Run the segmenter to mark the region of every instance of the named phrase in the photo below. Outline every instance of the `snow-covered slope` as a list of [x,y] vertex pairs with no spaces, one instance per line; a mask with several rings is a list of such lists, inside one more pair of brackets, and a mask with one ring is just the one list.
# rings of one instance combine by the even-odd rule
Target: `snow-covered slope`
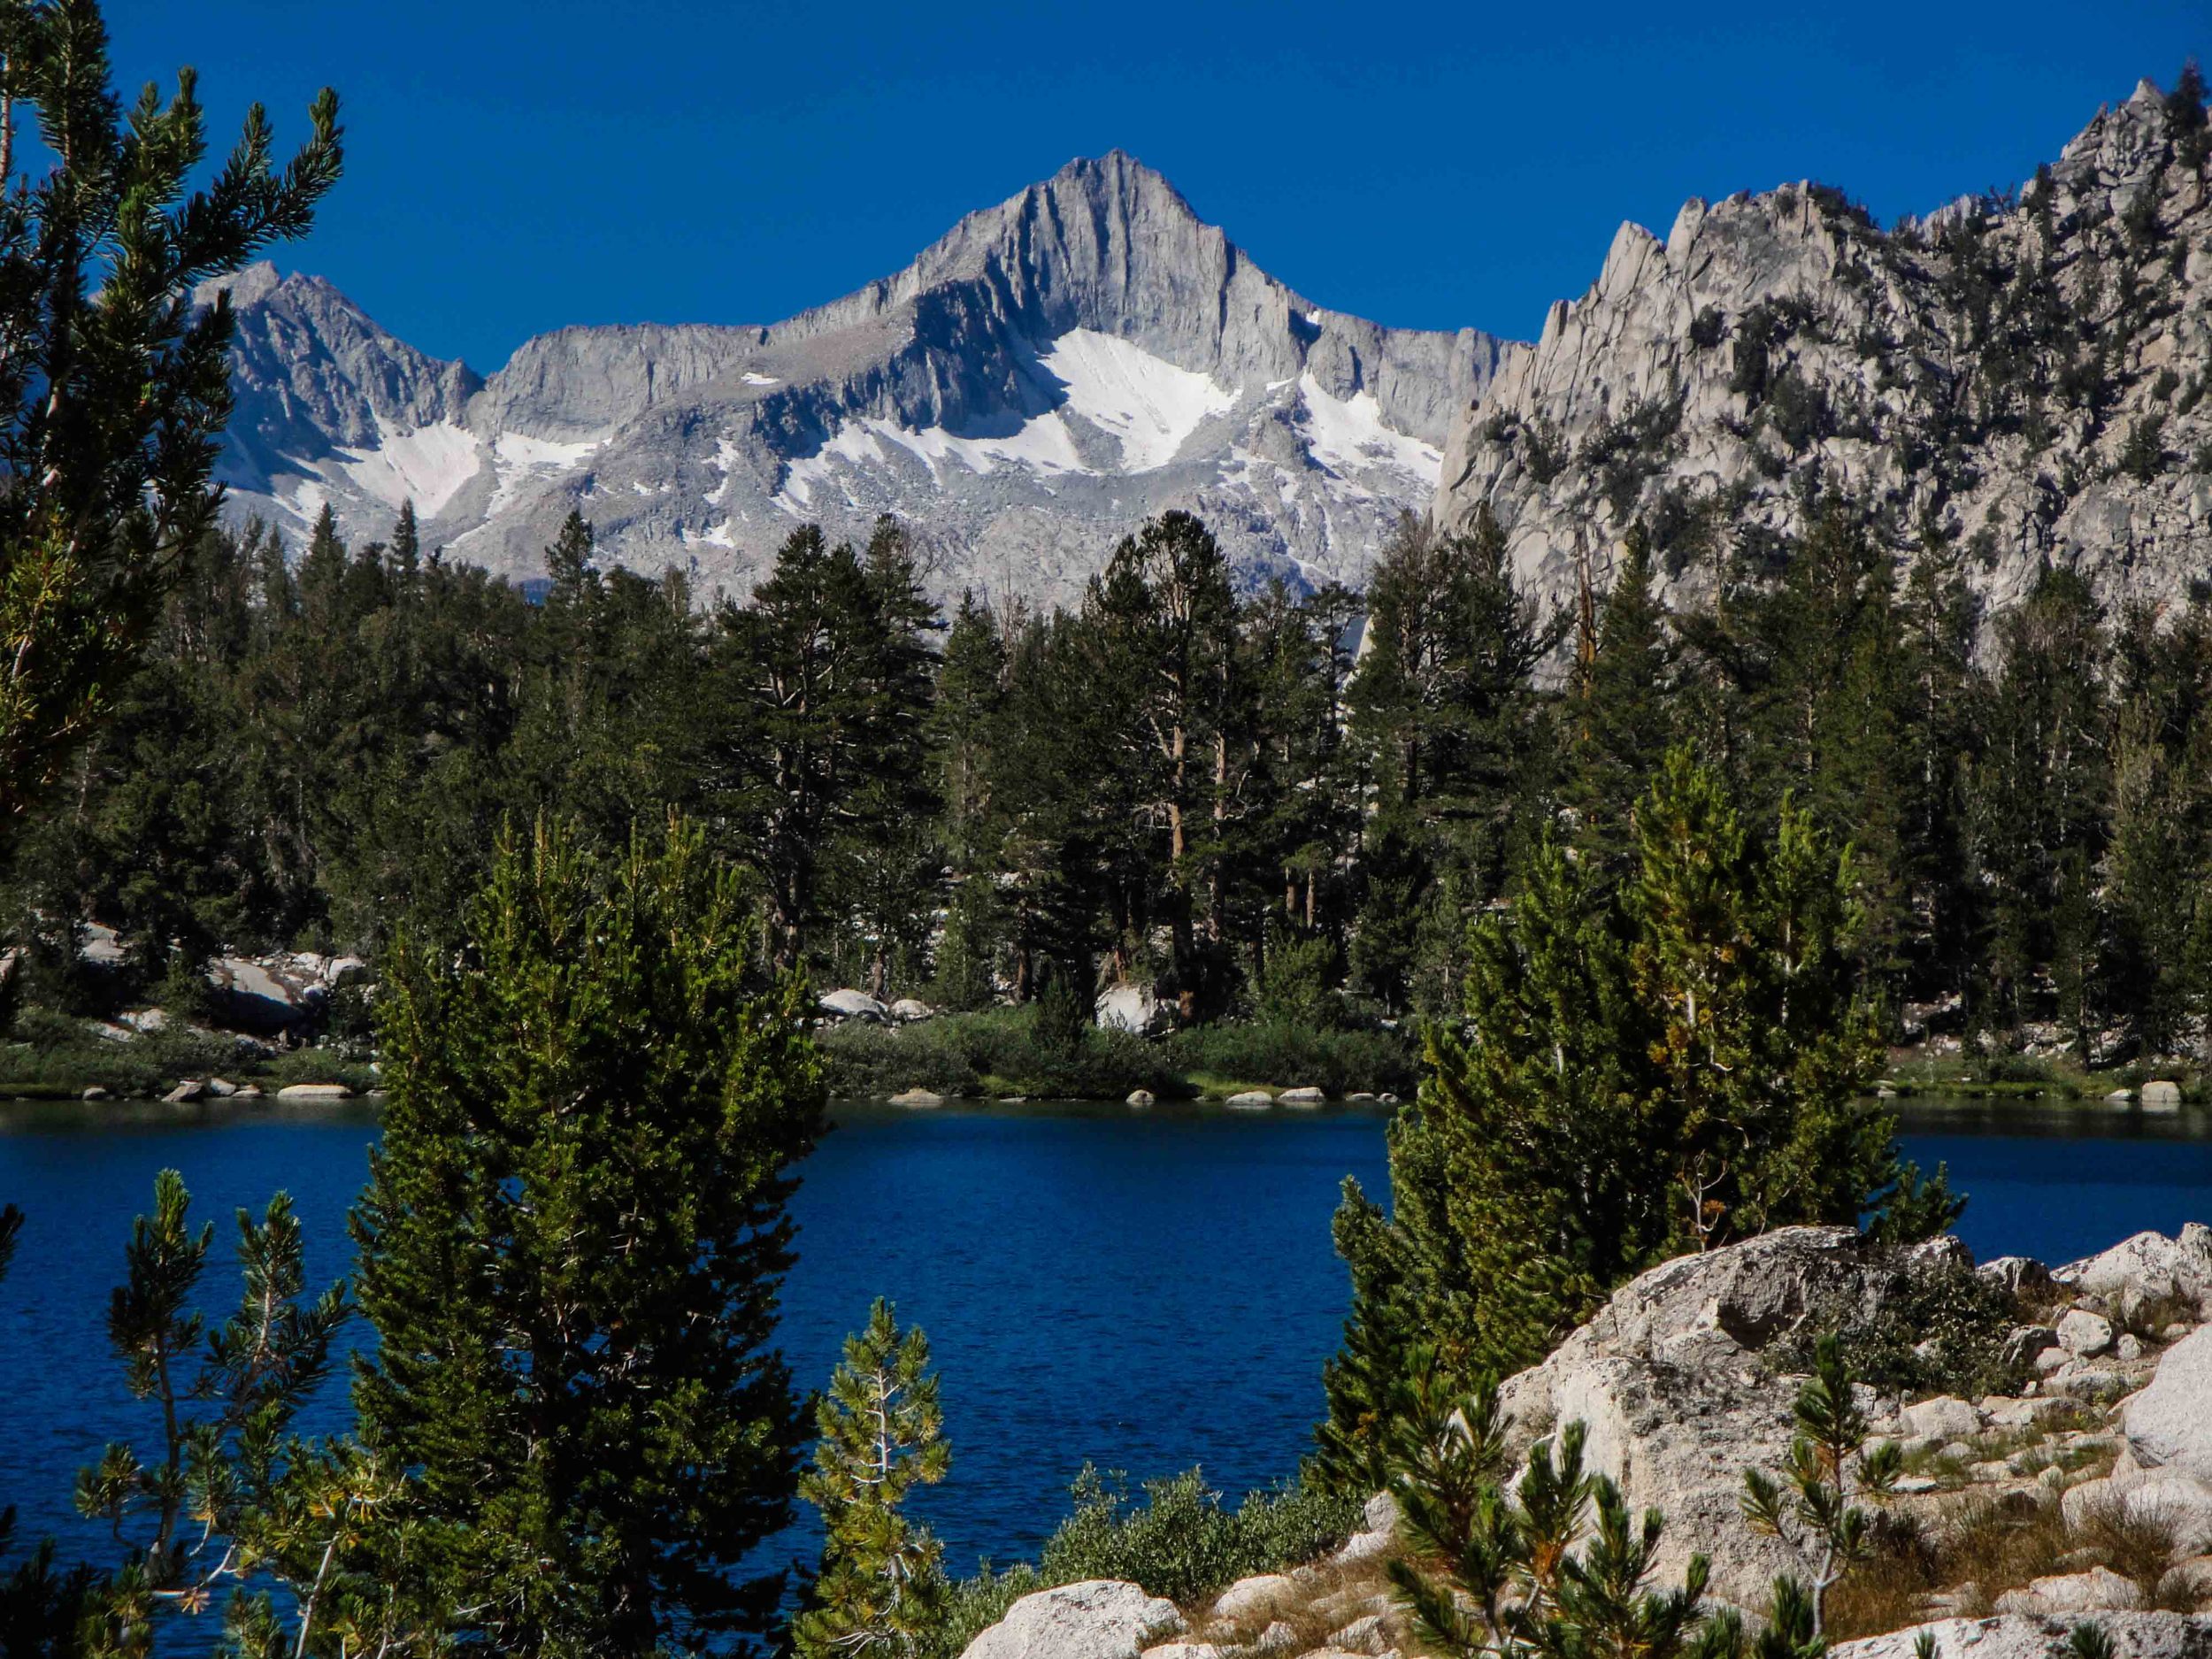
[[233,280],[239,406],[225,464],[234,516],[261,514],[296,537],[327,503],[353,538],[384,536],[401,500],[412,498],[431,543],[505,574],[534,574],[561,518],[577,505],[595,522],[604,554],[640,571],[695,566],[703,590],[745,591],[797,522],[858,536],[886,511],[907,519],[936,546],[938,583],[1046,601],[1071,598],[1120,536],[1151,512],[1185,505],[1207,516],[1248,580],[1356,580],[1401,513],[1427,507],[1452,416],[1486,387],[1501,348],[1489,335],[1393,330],[1317,307],[1256,269],[1156,174],[1119,153],[1084,162],[961,224],[906,270],[818,310],[772,326],[571,328],[530,341],[489,380],[412,351],[321,281],[258,267]]

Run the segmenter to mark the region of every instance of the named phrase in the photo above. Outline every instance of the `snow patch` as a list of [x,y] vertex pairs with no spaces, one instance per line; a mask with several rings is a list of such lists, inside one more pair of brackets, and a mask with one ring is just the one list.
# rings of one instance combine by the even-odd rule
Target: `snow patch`
[[731,519],[726,518],[721,522],[712,525],[695,535],[680,525],[677,529],[677,540],[683,546],[703,545],[733,550],[736,545],[731,532]]
[[523,489],[534,483],[575,468],[606,442],[605,437],[573,442],[551,441],[510,432],[502,434],[492,447],[499,480],[487,513],[488,521],[514,502]]
[[1071,435],[1056,410],[1030,419],[1013,433],[1001,436],[968,437],[937,427],[910,430],[887,420],[872,419],[864,424],[876,436],[907,450],[925,461],[934,480],[940,477],[942,464],[955,459],[977,474],[989,474],[999,464],[1024,465],[1043,472],[1084,471]]
[[811,503],[815,485],[829,482],[839,461],[863,467],[883,461],[884,451],[868,424],[855,422],[841,426],[829,442],[813,455],[786,463],[785,483],[772,503],[796,518]]
[[1119,337],[1079,327],[1059,336],[1037,353],[1036,363],[1064,393],[1065,408],[1118,438],[1125,471],[1151,471],[1170,463],[1201,425],[1234,406],[1240,394],[1219,388],[1207,374],[1179,367]]
[[336,469],[356,488],[396,511],[411,498],[423,516],[434,516],[483,465],[478,438],[457,424],[442,420],[407,431],[392,432],[379,423],[379,442],[363,449],[340,448]]
[[323,483],[300,480],[294,484],[288,497],[280,498],[280,503],[305,524],[311,526],[318,519],[329,497],[327,489]]
[[1299,377],[1299,392],[1305,412],[1304,428],[1309,450],[1315,460],[1335,472],[1350,466],[1383,467],[1408,475],[1432,489],[1440,480],[1442,459],[1438,449],[1386,425],[1373,393],[1363,390],[1348,400],[1339,400],[1322,389],[1310,372]]
[[726,499],[731,487],[733,469],[742,453],[740,446],[725,436],[717,440],[717,453],[711,464],[724,474],[722,481],[713,489],[706,493],[704,498],[710,505],[720,505]]
[[743,373],[742,380],[745,384],[757,387],[765,387],[773,386],[782,383],[779,378],[762,374],[755,371],[749,370]]

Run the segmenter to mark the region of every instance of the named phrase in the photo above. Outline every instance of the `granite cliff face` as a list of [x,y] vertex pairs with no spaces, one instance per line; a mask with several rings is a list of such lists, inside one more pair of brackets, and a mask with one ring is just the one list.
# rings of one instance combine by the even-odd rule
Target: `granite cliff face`
[[1664,240],[1624,224],[1588,293],[1554,306],[1536,344],[1511,349],[1495,379],[1463,406],[1448,444],[1436,521],[1458,529],[1487,504],[1508,534],[1517,570],[1556,604],[1571,596],[1585,554],[1601,587],[1630,522],[1647,525],[1671,585],[1694,595],[1725,553],[1796,532],[1824,492],[1842,491],[1877,511],[1886,541],[1909,554],[1935,531],[1964,552],[1969,580],[1992,612],[2017,600],[2045,560],[2078,566],[2108,603],[2173,601],[2212,564],[2212,195],[2201,118],[2144,83],[2125,104],[2105,111],[2014,199],[1967,200],[1884,233],[1834,191],[1807,185],[1685,206]]
[[296,537],[327,503],[351,537],[383,537],[402,500],[413,499],[428,541],[503,574],[534,574],[562,517],[580,505],[596,526],[603,554],[634,568],[695,567],[704,588],[742,593],[796,523],[820,520],[833,534],[863,534],[879,511],[898,512],[941,549],[937,582],[1048,601],[1070,597],[1141,517],[1179,504],[1204,514],[1247,579],[1357,580],[1400,513],[1428,506],[1452,418],[1486,387],[1501,347],[1486,334],[1396,331],[1315,306],[1259,270],[1152,171],[1118,153],[1083,162],[960,224],[904,271],[823,307],[772,326],[568,328],[529,341],[488,380],[415,351],[381,330],[326,283],[258,266],[233,281],[239,405],[224,471],[236,517],[257,512]]

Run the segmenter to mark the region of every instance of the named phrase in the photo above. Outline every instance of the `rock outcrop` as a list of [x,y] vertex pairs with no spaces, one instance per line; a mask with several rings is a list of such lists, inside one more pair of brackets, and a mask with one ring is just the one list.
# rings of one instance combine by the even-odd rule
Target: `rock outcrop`
[[[1952,1619],[1839,1645],[1830,1650],[1833,1659],[1916,1659],[1916,1645],[1924,1633],[1932,1639],[1937,1659],[2062,1659],[2070,1655],[2069,1640],[2077,1619],[2062,1617],[2032,1617],[2016,1615],[1978,1619]],[[2100,1613],[2093,1622],[2111,1640],[2114,1659],[2208,1659],[2212,1655],[2212,1617],[2159,1612]]]
[[670,565],[695,572],[700,588],[743,594],[795,524],[819,520],[832,534],[864,535],[879,512],[895,511],[944,551],[937,583],[1037,600],[1069,600],[1137,520],[1173,505],[1203,513],[1245,576],[1357,580],[1402,511],[1426,507],[1453,415],[1488,382],[1501,343],[1482,333],[1395,330],[1317,306],[1263,273],[1156,173],[1118,152],[1084,161],[961,223],[903,271],[814,311],[769,326],[572,327],[529,341],[490,379],[426,357],[383,331],[326,282],[258,266],[228,283],[239,325],[234,371],[239,406],[223,471],[236,515],[258,513],[296,537],[327,503],[356,540],[387,537],[400,502],[413,499],[429,543],[503,574],[529,578],[572,507],[594,520],[605,557],[653,575]]
[[1435,519],[1459,529],[1486,506],[1504,528],[1518,572],[1557,605],[1571,602],[1583,557],[1602,588],[1632,521],[1647,527],[1677,603],[1701,598],[1729,554],[1762,554],[1805,526],[1808,502],[1840,491],[1878,515],[1878,534],[1901,555],[1916,555],[1930,526],[1962,552],[1965,576],[1991,614],[2019,601],[2046,560],[2079,569],[2108,603],[2178,601],[2212,556],[2212,189],[2199,134],[2146,81],[2124,104],[2106,110],[2014,199],[1970,200],[1885,231],[1838,191],[1809,183],[1684,206],[1663,239],[1624,223],[1586,294],[1553,307],[1536,344],[1510,351],[1493,384],[1467,405],[1448,446]]
[[1710,1254],[1678,1258],[1635,1279],[1540,1365],[1507,1381],[1501,1402],[1522,1445],[1573,1419],[1586,1425],[1586,1465],[1618,1483],[1633,1508],[1663,1509],[1668,1524],[1655,1571],[1662,1580],[1678,1580],[1694,1552],[1712,1555],[1716,1595],[1753,1605],[1787,1563],[1775,1544],[1748,1533],[1740,1511],[1744,1470],[1779,1465],[1791,1436],[1792,1389],[1761,1362],[1761,1353],[1816,1311],[1876,1299],[1893,1274],[1852,1228],[1784,1229]]
[[[1663,1265],[1632,1281],[1541,1364],[1506,1382],[1501,1398],[1520,1446],[1576,1419],[1586,1425],[1586,1463],[1619,1483],[1632,1507],[1661,1509],[1668,1523],[1655,1571],[1677,1578],[1694,1553],[1711,1557],[1715,1594],[1748,1608],[1761,1605],[1774,1575],[1799,1564],[1744,1524],[1740,1503],[1745,1470],[1781,1467],[1792,1436],[1794,1387],[1776,1362],[1776,1345],[1816,1315],[1822,1323],[1876,1315],[1899,1284],[1897,1263],[1850,1229],[1791,1228]],[[2078,1526],[2103,1507],[2171,1524],[2185,1554],[2212,1548],[2212,1325],[2202,1325],[2212,1279],[2212,1232],[2193,1225],[2176,1240],[2148,1233],[2053,1272],[2018,1259],[1992,1264],[1986,1280],[2015,1286],[2017,1318],[2037,1310],[2057,1318],[2058,1335],[2032,1325],[2051,1342],[2024,1396],[1866,1398],[1874,1432],[1897,1440],[1927,1468],[1899,1483],[1904,1504],[1932,1526],[1962,1491],[1996,1502],[2043,1502],[2061,1494],[2066,1519]],[[2101,1593],[2086,1563],[2062,1584],[2023,1586],[2023,1611],[2135,1604]],[[2154,1339],[2114,1332],[2147,1310],[2185,1317]],[[1917,1248],[1920,1262],[1971,1267],[1955,1239]],[[2124,1398],[2116,1425],[2106,1423],[2106,1406]]]
[[1134,1584],[1112,1580],[1089,1580],[1034,1594],[1015,1601],[1002,1620],[978,1635],[964,1650],[962,1659],[1136,1659],[1142,1651],[1185,1630],[1183,1618],[1171,1601],[1150,1595]]

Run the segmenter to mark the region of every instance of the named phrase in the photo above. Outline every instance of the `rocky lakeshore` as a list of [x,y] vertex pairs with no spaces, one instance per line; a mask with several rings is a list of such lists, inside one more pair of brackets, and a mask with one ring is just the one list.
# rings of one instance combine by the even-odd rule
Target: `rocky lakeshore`
[[[1880,1507],[1878,1546],[1832,1603],[1839,1656],[1904,1659],[1930,1643],[1942,1659],[2027,1659],[2065,1653],[2084,1621],[2101,1629],[2117,1659],[2185,1659],[2212,1647],[2212,1229],[2192,1224],[2174,1238],[2147,1232],[2057,1269],[2016,1256],[1976,1264],[1955,1238],[1888,1251],[1852,1229],[1793,1227],[1657,1267],[1625,1286],[1544,1362],[1503,1384],[1501,1405],[1517,1449],[1578,1420],[1587,1428],[1586,1467],[1616,1481],[1632,1509],[1663,1510],[1667,1521],[1651,1581],[1677,1582],[1695,1554],[1711,1561],[1710,1600],[1761,1618],[1773,1578],[1789,1566],[1779,1542],[1753,1531],[1741,1509],[1745,1471],[1781,1467],[1788,1453],[1801,1357],[1815,1334],[1843,1335],[1861,1364],[1932,1380],[2004,1378],[2002,1392],[1863,1383],[1859,1400],[1877,1438],[1896,1444],[1904,1471]],[[966,1659],[1342,1659],[1421,1654],[1388,1583],[1387,1563],[1402,1550],[1394,1501],[1379,1494],[1361,1531],[1326,1557],[1236,1582],[1201,1604],[1179,1606],[1130,1584],[1095,1579],[1026,1596],[966,1648]]]

